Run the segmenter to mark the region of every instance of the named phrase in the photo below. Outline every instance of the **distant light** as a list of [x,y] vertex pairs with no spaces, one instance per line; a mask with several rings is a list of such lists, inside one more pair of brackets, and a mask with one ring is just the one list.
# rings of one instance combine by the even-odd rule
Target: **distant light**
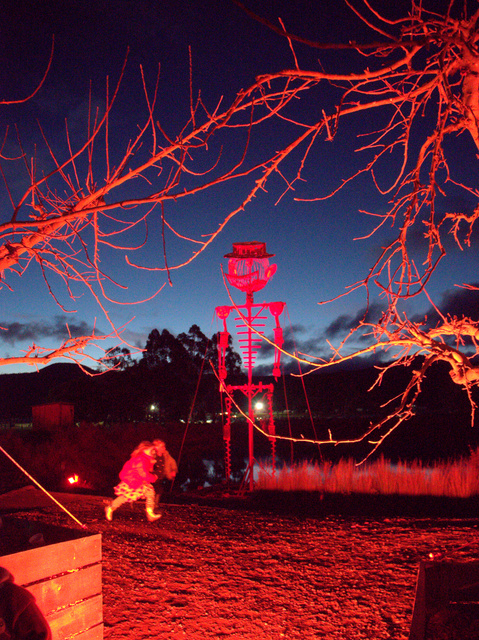
[[153,403],[150,407],[150,411],[153,412],[157,411],[157,406],[154,404]]
[[258,411],[262,411],[264,408],[264,403],[260,401],[257,401],[255,405],[255,410]]
[[68,479],[68,483],[72,485],[78,483],[79,481],[79,476],[75,474],[75,475],[70,476]]

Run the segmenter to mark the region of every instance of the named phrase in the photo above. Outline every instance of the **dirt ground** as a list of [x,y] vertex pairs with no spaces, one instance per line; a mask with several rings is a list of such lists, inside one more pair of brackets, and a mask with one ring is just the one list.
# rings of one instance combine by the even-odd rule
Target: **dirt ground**
[[[326,512],[310,514],[303,509],[268,509],[267,503],[252,509],[226,503],[219,505],[199,500],[184,504],[164,504],[162,518],[154,523],[146,522],[142,504],[125,505],[115,513],[113,523],[106,522],[103,511],[104,499],[96,496],[70,496],[64,504],[85,526],[89,533],[102,533],[105,640],[201,640],[225,638],[243,640],[305,640],[320,638],[331,640],[407,640],[411,624],[419,562],[436,550],[455,560],[477,560],[479,516],[421,517],[416,516],[355,514],[346,516]],[[78,527],[56,504],[45,504],[18,510],[18,516],[41,522]]]

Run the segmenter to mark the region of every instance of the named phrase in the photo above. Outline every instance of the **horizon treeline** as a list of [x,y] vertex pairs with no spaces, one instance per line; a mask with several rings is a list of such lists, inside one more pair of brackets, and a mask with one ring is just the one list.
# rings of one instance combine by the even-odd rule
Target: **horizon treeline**
[[[79,426],[93,424],[111,429],[146,423],[166,429],[166,433],[183,432],[183,425],[197,423],[197,437],[206,451],[211,444],[212,425],[216,425],[221,440],[223,415],[222,396],[216,375],[218,359],[216,338],[208,339],[196,324],[189,331],[175,337],[167,329],[150,331],[141,359],[133,361],[129,352],[117,349],[107,353],[101,371],[86,373],[74,365],[58,363],[32,373],[3,375],[0,387],[0,423],[4,429],[31,422],[33,405],[63,402],[74,404],[75,423]],[[271,376],[257,377],[274,383],[273,409],[277,435],[281,437],[276,444],[278,456],[285,461],[301,459],[336,460],[347,455],[360,460],[370,447],[368,442],[335,446],[311,444],[314,440],[327,441],[331,432],[335,438],[352,440],[362,434],[367,426],[380,420],[389,408],[388,400],[397,397],[409,374],[408,370],[396,369],[388,373],[380,386],[374,384],[378,369],[370,366],[360,370],[330,370],[301,377],[287,375],[275,382]],[[379,452],[392,460],[419,458],[424,461],[460,456],[479,445],[478,428],[471,427],[471,408],[468,397],[451,379],[442,362],[430,369],[411,418],[386,439]],[[230,344],[227,355],[228,382],[235,385],[245,385],[246,375],[241,368],[241,359]],[[242,416],[238,415],[231,442],[240,457],[247,448],[246,437],[247,429]],[[267,438],[258,433],[257,455],[268,455],[270,447]],[[246,404],[247,398],[238,392],[235,401]],[[257,415],[258,422],[269,417]],[[419,361],[410,366],[421,366]]]
[[[166,330],[153,329],[148,336],[141,358],[134,360],[128,349],[117,347],[108,351],[102,361],[99,369],[100,375],[92,377],[95,381],[83,380],[88,390],[83,393],[75,387],[78,383],[64,385],[62,390],[57,388],[55,392],[57,400],[73,401],[78,409],[76,417],[86,421],[112,423],[150,420],[155,421],[186,420],[193,411],[195,420],[205,420],[207,415],[216,414],[220,409],[219,384],[214,372],[218,369],[217,333],[210,339],[203,333],[198,325],[193,324],[187,333],[181,333],[176,336]],[[228,376],[235,380],[242,378],[240,355],[233,349],[230,335],[225,361]]]

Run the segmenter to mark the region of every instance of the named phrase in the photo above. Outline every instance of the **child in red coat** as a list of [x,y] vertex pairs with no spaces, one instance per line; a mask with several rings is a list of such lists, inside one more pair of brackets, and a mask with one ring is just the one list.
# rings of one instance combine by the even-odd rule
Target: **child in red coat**
[[123,467],[119,475],[121,482],[113,489],[117,496],[105,509],[106,518],[111,522],[113,513],[118,507],[127,502],[133,502],[144,497],[146,501],[146,513],[147,519],[151,522],[156,520],[162,516],[154,512],[155,500],[155,492],[152,483],[156,480],[156,476],[152,472],[155,461],[156,452],[155,447],[151,442],[144,441],[133,451],[129,459]]

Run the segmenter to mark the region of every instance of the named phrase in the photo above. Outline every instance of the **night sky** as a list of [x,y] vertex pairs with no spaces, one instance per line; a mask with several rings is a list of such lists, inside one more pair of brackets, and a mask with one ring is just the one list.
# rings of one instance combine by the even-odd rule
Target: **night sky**
[[[11,101],[29,94],[41,78],[48,62],[53,34],[55,39],[52,67],[41,90],[26,104],[1,106],[2,137],[9,126],[3,154],[10,157],[18,155],[16,127],[27,156],[36,150],[38,167],[50,162],[38,124],[60,157],[66,156],[65,119],[74,144],[84,139],[91,82],[93,105],[104,103],[106,75],[115,83],[129,47],[128,61],[110,132],[113,154],[124,148],[146,116],[139,69],[142,64],[148,86],[153,85],[159,63],[161,69],[157,118],[172,135],[181,129],[189,115],[189,50],[191,46],[193,87],[212,110],[221,95],[227,104],[241,88],[249,87],[258,75],[294,66],[288,42],[252,19],[227,0],[177,1],[85,0],[5,2],[0,32],[1,62],[1,98]],[[166,329],[177,335],[196,323],[208,336],[218,329],[214,307],[230,303],[220,270],[234,242],[264,241],[279,268],[269,285],[255,297],[255,302],[282,300],[288,308],[282,319],[291,347],[317,357],[329,354],[326,338],[337,344],[364,310],[365,290],[323,306],[317,303],[341,295],[347,286],[364,278],[383,245],[395,231],[389,228],[366,240],[357,240],[370,232],[375,221],[358,210],[385,211],[387,197],[379,196],[369,177],[358,179],[332,199],[309,202],[294,200],[325,195],[360,166],[364,158],[355,151],[359,133],[373,124],[366,119],[344,122],[334,142],[319,141],[312,151],[301,183],[279,200],[285,186],[279,176],[226,226],[226,230],[189,266],[171,272],[171,280],[153,300],[139,305],[107,305],[116,326],[127,326],[123,335],[129,344],[144,347],[151,329]],[[87,292],[73,303],[59,286],[57,294],[65,309],[61,309],[49,294],[37,265],[31,264],[22,277],[9,273],[2,291],[0,346],[0,357],[17,356],[32,343],[55,347],[65,336],[65,323],[74,332],[87,333],[95,323],[98,332],[110,331],[101,312]],[[304,37],[321,41],[366,38],[364,28],[341,1],[251,1],[247,5],[276,23],[280,16],[289,30]],[[166,216],[182,233],[200,238],[215,231],[221,221],[244,200],[252,183],[246,179],[227,184],[189,199],[165,205]],[[151,224],[148,247],[140,252],[105,252],[101,265],[127,288],[116,295],[127,301],[147,299],[167,280],[164,272],[138,272],[125,265],[125,253],[134,262],[153,267],[164,266],[159,222]],[[470,249],[462,253],[450,242],[448,255],[427,290],[435,303],[445,311],[471,313],[471,301],[478,298],[454,285],[477,281],[477,233]],[[356,69],[356,63],[346,53],[319,52],[298,44],[294,49],[303,68],[318,68]],[[294,106],[303,119],[313,122],[334,107],[334,92],[323,87]],[[252,145],[252,155],[281,149],[290,139],[291,132],[283,122],[265,127]],[[470,142],[462,136],[454,166],[458,174],[476,172],[478,160]],[[166,247],[170,266],[189,258],[195,246],[171,237]],[[25,189],[25,180],[10,162],[0,162],[14,197]],[[11,208],[5,189],[0,191],[3,221],[11,217]],[[298,154],[287,161],[283,171],[290,180],[296,174]],[[417,299],[409,312],[423,312],[431,305],[426,298]],[[225,141],[224,158],[236,154],[235,138]],[[473,197],[454,195],[469,209],[476,205]],[[19,366],[1,368],[0,374],[33,369]],[[372,310],[379,310],[381,302],[372,295]],[[239,305],[245,298],[238,291],[232,295]],[[387,166],[381,179],[388,180]],[[418,232],[418,256],[422,243]]]

